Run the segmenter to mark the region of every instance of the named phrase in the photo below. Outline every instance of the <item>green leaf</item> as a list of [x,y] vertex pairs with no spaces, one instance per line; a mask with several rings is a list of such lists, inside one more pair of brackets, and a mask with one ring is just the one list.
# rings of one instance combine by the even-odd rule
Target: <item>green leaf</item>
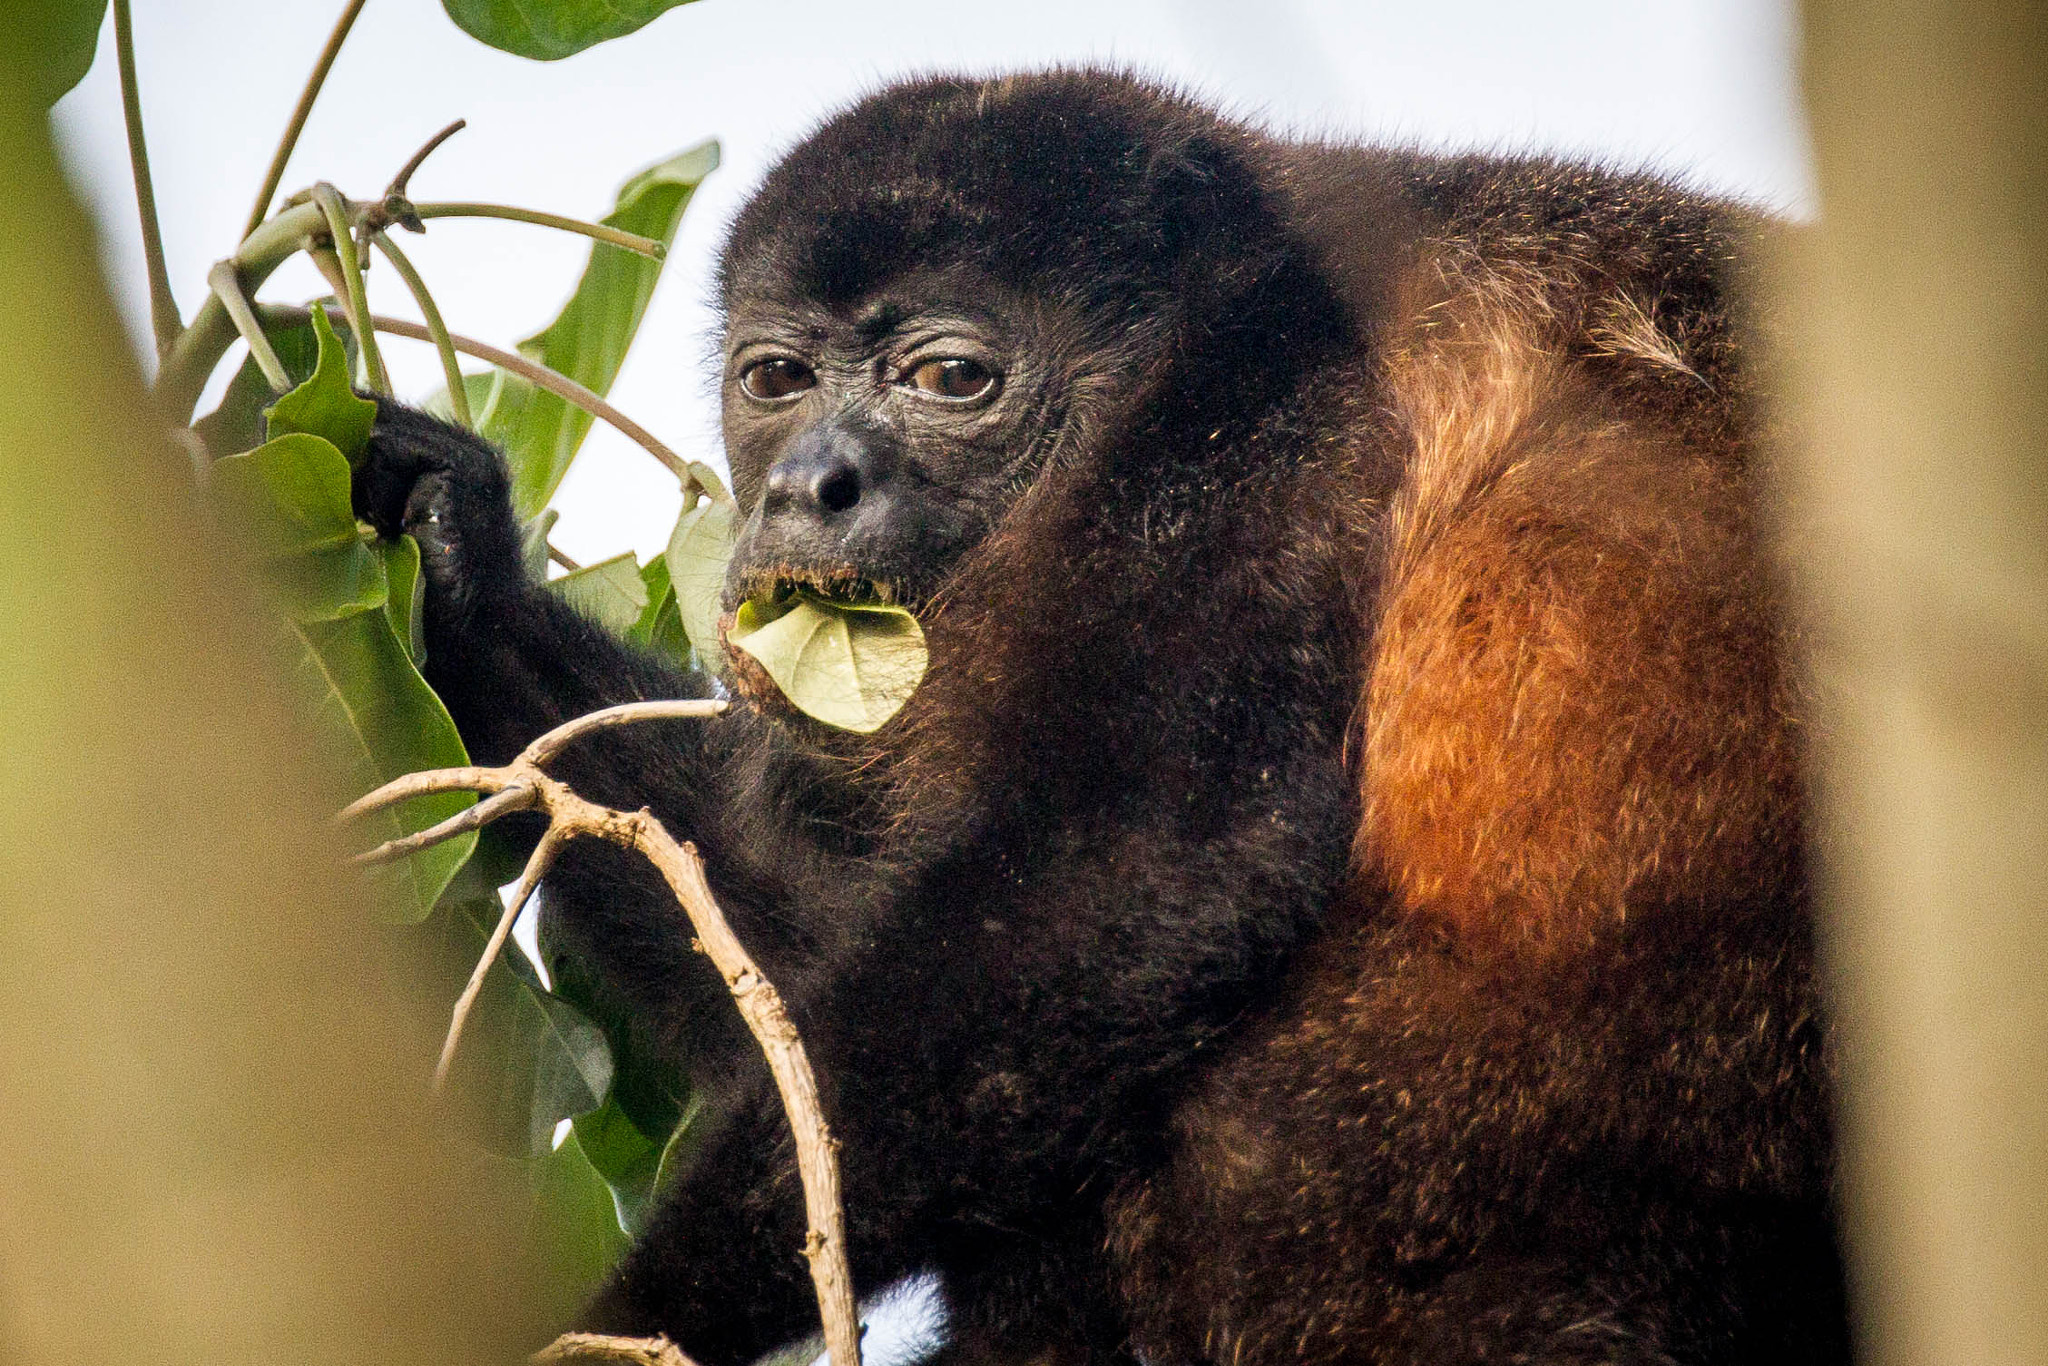
[[[192,426],[209,451],[217,455],[249,450],[265,441],[263,410],[279,399],[252,356],[246,359],[231,380],[218,407]],[[313,375],[318,358],[318,338],[310,319],[265,326],[265,333],[294,385],[303,383]],[[343,342],[349,373],[353,373],[355,341],[344,317],[337,329]]]
[[[235,541],[256,556],[288,619],[287,652],[298,694],[352,792],[363,793],[407,772],[466,764],[468,758],[449,715],[417,670],[410,642],[418,606],[418,549],[409,539],[381,548],[366,540],[350,509],[348,462],[333,444],[321,436],[294,432],[213,464],[210,486],[218,508],[241,532]],[[475,845],[473,832],[425,850],[376,873],[390,917],[410,922],[424,918]],[[423,796],[361,822],[366,839],[380,841],[427,828],[474,803],[471,793]]]
[[382,560],[389,589],[386,610],[394,631],[417,669],[425,665],[425,649],[423,613],[425,596],[419,589],[421,560],[418,542],[409,535],[402,534],[394,540],[373,542],[373,548]]
[[385,605],[389,593],[383,561],[364,542],[351,508],[349,467],[340,450],[322,436],[296,433],[279,437],[247,453],[226,457],[213,463],[210,484],[216,503],[240,531],[239,543],[261,561],[266,577],[279,593],[285,610],[296,621],[331,620]]
[[542,1263],[536,1282],[550,1302],[544,1306],[557,1321],[570,1322],[631,1245],[620,1225],[610,1190],[584,1152],[579,1136],[572,1130],[562,1144],[529,1164],[534,1216],[528,1239]]
[[615,1102],[609,1100],[602,1107],[574,1118],[574,1131],[586,1157],[611,1190],[618,1224],[628,1233],[636,1234],[644,1227],[658,1174],[664,1144],[644,1134]]
[[[467,372],[463,376],[464,392],[469,404],[473,424],[479,430],[487,419],[496,371]],[[421,405],[425,411],[450,423],[457,423],[456,413],[448,391],[444,385]]]
[[656,556],[639,569],[645,604],[639,616],[627,633],[629,639],[645,645],[666,600],[673,600],[673,591],[665,556]]
[[686,1177],[702,1154],[708,1125],[697,1122],[703,1112],[703,1102],[699,1094],[693,1092],[662,1149],[649,1198],[650,1206],[658,1201],[661,1196]]
[[636,1233],[664,1182],[686,1168],[701,1144],[701,1127],[691,1123],[702,1107],[699,1097],[691,1093],[687,1106],[678,1098],[688,1093],[688,1084],[648,1036],[645,1019],[624,1004],[574,955],[546,945],[555,992],[578,1006],[606,1032],[615,1069],[605,1107],[575,1120],[587,1153],[612,1188],[622,1226]]
[[352,463],[361,453],[368,440],[377,410],[375,401],[358,397],[351,384],[347,352],[318,302],[312,308],[311,323],[317,342],[317,359],[313,374],[265,410],[268,432],[272,437],[297,431],[326,438]]
[[547,582],[547,586],[587,617],[620,636],[625,636],[634,628],[647,605],[647,589],[635,556],[628,552],[601,562],[580,568]]
[[[520,353],[602,395],[609,391],[635,335],[663,263],[606,243],[594,243],[584,272],[572,297],[548,328],[519,344]],[[478,432],[504,449],[513,473],[513,501],[519,516],[531,519],[543,509],[570,467],[592,420],[589,414],[513,375],[494,370],[486,390],[466,384]],[[621,188],[615,209],[602,222],[672,245],[684,210],[696,186],[718,165],[718,144],[705,143],[642,171]]]
[[792,705],[825,724],[860,733],[874,732],[903,706],[921,681],[928,659],[922,628],[908,609],[887,604],[849,604],[800,590],[775,603],[753,598],[741,604],[727,637],[730,644],[756,659]]
[[[490,1148],[514,1156],[545,1156],[559,1121],[598,1108],[612,1087],[613,1063],[602,1030],[571,1002],[546,990],[523,951],[509,943],[489,970],[469,1018],[450,1073],[449,1086],[476,1122],[478,1137]],[[468,978],[503,910],[495,895],[450,904],[424,928],[439,991],[451,1006]]]
[[0,80],[20,81],[37,107],[45,109],[80,82],[92,64],[107,7],[107,0],[9,0],[0,7]]
[[663,13],[690,0],[443,0],[443,7],[458,27],[486,44],[512,54],[544,61],[566,58],[602,42],[632,33]]
[[736,506],[712,475],[706,493],[687,506],[674,526],[665,557],[682,626],[701,665],[714,668],[723,657],[718,632],[724,581],[736,538],[738,521]]
[[[467,754],[446,709],[418,673],[385,612],[370,609],[332,619],[292,622],[293,680],[350,791],[361,793],[410,772],[467,764]],[[477,837],[471,831],[375,871],[388,917],[403,924],[424,919],[471,852]],[[467,808],[476,800],[469,792],[420,796],[355,824],[367,844],[422,830]]]
[[529,578],[538,581],[545,580],[549,563],[548,538],[560,515],[556,509],[548,508],[524,523],[521,529],[521,555],[523,567]]
[[644,1016],[619,999],[576,955],[544,941],[542,945],[555,993],[578,1007],[602,1028],[610,1044],[614,1070],[609,1102],[619,1107],[639,1131],[651,1137],[670,1134],[684,1113],[682,1097],[689,1092],[688,1081],[650,1033]]
[[626,634],[629,641],[693,668],[698,667],[679,612],[665,556],[657,556],[641,568],[641,575],[647,591],[647,604],[638,619]]

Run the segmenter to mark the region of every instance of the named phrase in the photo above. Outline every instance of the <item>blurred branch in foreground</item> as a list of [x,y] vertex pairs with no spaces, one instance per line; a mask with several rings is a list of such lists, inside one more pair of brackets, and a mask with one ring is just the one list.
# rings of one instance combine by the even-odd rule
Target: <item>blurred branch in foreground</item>
[[1871,0],[1808,0],[1805,77],[1819,170],[1823,221],[1787,264],[1778,311],[1789,320],[1786,354],[1801,434],[1787,477],[1786,548],[1814,627],[1816,673],[1826,713],[1820,792],[1833,916],[1829,946],[1845,1066],[1846,1203],[1864,1361],[1925,1366],[2048,1362],[2048,61],[2048,9],[2031,0],[1930,6]]
[[0,604],[0,1108],[11,1130],[0,1164],[0,1358],[34,1364],[97,1357],[179,1363],[503,1362],[550,1333],[517,1253],[524,1194],[434,1132],[421,1066],[433,1048],[425,1015],[400,1003],[326,813],[340,798],[301,751],[249,597],[219,569],[231,560],[201,521],[187,463],[149,416],[133,356],[98,273],[93,234],[61,180],[42,113],[3,69],[0,76],[0,452],[0,508],[15,552]]

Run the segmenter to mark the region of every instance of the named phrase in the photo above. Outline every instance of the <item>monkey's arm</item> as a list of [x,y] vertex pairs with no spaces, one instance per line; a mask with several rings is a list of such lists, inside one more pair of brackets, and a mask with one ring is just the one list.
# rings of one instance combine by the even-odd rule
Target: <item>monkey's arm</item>
[[[504,763],[536,735],[586,712],[622,702],[704,695],[705,680],[618,640],[525,574],[506,468],[497,452],[474,434],[385,400],[354,477],[356,511],[386,536],[410,532],[420,543],[426,591],[424,674],[449,709],[468,748],[479,763]],[[578,746],[560,774],[574,784],[602,776],[601,789],[584,792],[590,799],[635,807],[646,803],[648,792],[688,790],[675,771],[701,746],[701,723],[664,723],[645,731]]]

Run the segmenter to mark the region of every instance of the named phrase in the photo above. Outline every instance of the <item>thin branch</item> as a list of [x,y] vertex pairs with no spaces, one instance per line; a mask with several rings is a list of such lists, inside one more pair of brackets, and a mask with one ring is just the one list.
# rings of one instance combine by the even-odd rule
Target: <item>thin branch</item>
[[551,561],[567,570],[573,571],[582,568],[579,563],[549,543],[546,547],[548,557]]
[[404,198],[412,176],[429,156],[451,137],[466,127],[466,119],[458,118],[433,136],[415,152],[401,168],[386,188],[385,198]]
[[[593,391],[552,370],[522,356],[452,332],[448,337],[456,350],[506,369],[608,423],[641,447],[673,473],[687,487],[693,480],[687,462]],[[421,341],[433,341],[432,335],[424,326],[405,320],[374,314],[371,322],[377,330]],[[308,311],[301,307],[266,305],[258,314],[288,320],[304,317]]]
[[585,236],[658,260],[665,258],[667,248],[660,240],[625,231],[606,224],[590,222],[542,211],[489,203],[467,202],[437,202],[409,205],[413,215],[420,219],[463,217],[478,217],[514,221],[548,227]]
[[223,260],[213,265],[207,277],[209,286],[226,308],[236,327],[248,344],[251,356],[274,391],[281,395],[293,387],[288,371],[275,351],[242,290],[232,261]]
[[439,353],[452,411],[461,426],[473,429],[475,425],[455,350],[443,318],[424,281],[407,257],[383,231],[376,231],[372,237],[375,247],[385,255],[411,292],[424,317],[426,326]]
[[519,780],[501,769],[470,766],[412,773],[393,780],[358,799],[338,813],[337,821],[348,822],[415,796],[464,791],[496,793],[518,784]]
[[312,186],[311,197],[325,218],[332,238],[332,250],[338,259],[346,288],[346,300],[355,329],[367,387],[382,395],[390,395],[391,385],[375,343],[366,293],[351,231],[349,206],[337,189],[325,181]]
[[159,358],[184,329],[170,288],[146,144],[135,61],[130,0],[113,0],[116,51],[132,171],[142,234],[151,305],[152,328]]
[[548,763],[572,742],[596,731],[651,720],[678,719],[711,719],[729,710],[730,703],[723,699],[667,699],[620,704],[581,716],[546,733],[529,744],[514,761],[512,767],[529,766],[537,768]]
[[268,216],[270,204],[282,182],[284,171],[317,97],[352,26],[366,0],[350,0],[331,33],[315,64],[274,155],[244,231],[244,239],[253,234]]
[[697,1366],[693,1361],[664,1336],[649,1338],[618,1337],[613,1335],[572,1332],[563,1334],[529,1359],[533,1366],[573,1366],[577,1363],[613,1363],[617,1366]]
[[[696,847],[675,840],[649,810],[627,813],[590,803],[539,767],[573,740],[598,730],[648,719],[716,715],[725,705],[715,700],[628,703],[575,719],[541,736],[505,768],[444,770],[401,778],[351,805],[346,817],[422,792],[456,790],[502,793],[516,786],[530,789],[551,820],[457,1006],[436,1072],[437,1085],[445,1078],[470,1008],[516,917],[563,843],[584,835],[637,851],[651,862],[689,918],[696,946],[718,969],[770,1068],[794,1135],[808,1226],[804,1247],[823,1321],[827,1349],[835,1366],[860,1366],[860,1333],[848,1262],[835,1142],[824,1119],[815,1079],[797,1030],[779,994],[733,932],[710,890]],[[574,1360],[576,1356],[673,1366],[657,1340],[564,1341],[537,1359],[544,1361]]]
[[379,865],[394,861],[419,850],[480,828],[503,814],[532,807],[538,800],[536,792],[525,786],[514,784],[428,829],[393,839],[354,857],[353,861],[360,865]]
[[835,1365],[859,1366],[860,1336],[843,1229],[843,1210],[835,1148],[823,1119],[815,1079],[799,1035],[780,996],[747,953],[721,913],[706,881],[702,862],[693,844],[678,844],[651,814],[644,810],[633,816],[638,836],[634,846],[653,863],[689,915],[701,949],[719,970],[768,1062],[795,1136],[800,1179],[805,1198],[808,1232],[804,1250],[821,1310],[828,1354]]
[[503,911],[453,1010],[450,1023],[434,1073],[434,1087],[438,1091],[444,1088],[468,1017],[481,991],[490,968],[497,960],[515,922],[563,846],[576,831],[552,824],[532,853],[511,895],[506,898]]

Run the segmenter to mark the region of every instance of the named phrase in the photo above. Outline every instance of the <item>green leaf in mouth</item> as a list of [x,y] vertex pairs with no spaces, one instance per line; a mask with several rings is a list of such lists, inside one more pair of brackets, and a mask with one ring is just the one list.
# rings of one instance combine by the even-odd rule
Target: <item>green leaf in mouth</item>
[[729,644],[753,657],[795,707],[825,724],[863,734],[877,730],[901,709],[920,683],[929,660],[923,632],[915,616],[903,607],[880,603],[850,603],[801,589],[780,598],[757,597],[742,603],[726,636]]

